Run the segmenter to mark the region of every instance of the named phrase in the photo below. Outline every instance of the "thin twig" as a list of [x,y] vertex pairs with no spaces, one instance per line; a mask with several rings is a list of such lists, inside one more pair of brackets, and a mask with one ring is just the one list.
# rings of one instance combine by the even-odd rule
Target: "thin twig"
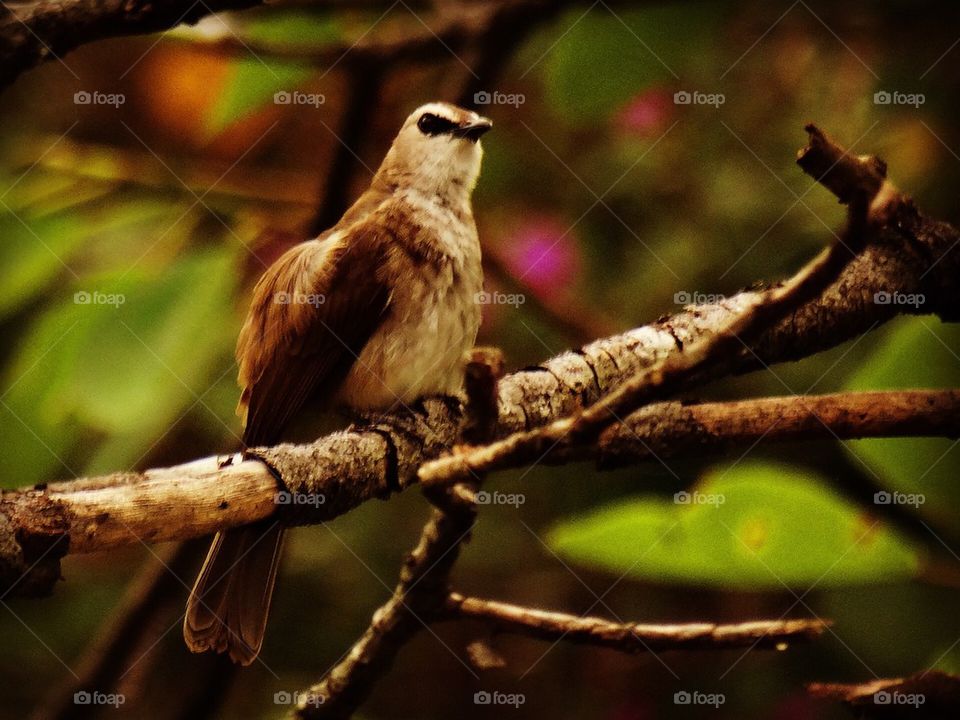
[[649,624],[613,622],[602,618],[541,610],[509,603],[451,593],[445,604],[445,619],[477,620],[491,623],[494,631],[525,635],[548,641],[562,640],[578,644],[595,645],[633,654],[674,650],[717,650],[738,647],[747,647],[785,649],[788,643],[819,637],[829,625],[826,621],[802,619],[746,622],[731,624],[697,623],[669,624]]
[[406,560],[398,583],[391,598],[375,612],[371,624],[342,660],[329,671],[319,682],[301,694],[294,715],[303,720],[327,720],[350,717],[370,693],[375,682],[388,670],[400,648],[435,616],[445,597],[449,572],[458,556],[460,543],[469,532],[475,518],[475,509],[471,506],[460,506],[460,512],[435,510],[430,520],[424,528],[417,546]]

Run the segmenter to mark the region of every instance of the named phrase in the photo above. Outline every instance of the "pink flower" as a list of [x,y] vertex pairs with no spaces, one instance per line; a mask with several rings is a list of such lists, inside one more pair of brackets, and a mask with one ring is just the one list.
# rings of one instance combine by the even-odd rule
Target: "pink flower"
[[672,112],[673,106],[670,95],[663,88],[650,88],[634,96],[616,113],[615,122],[620,130],[627,133],[645,135],[661,129]]
[[538,293],[569,292],[574,285],[581,267],[579,251],[572,229],[557,219],[548,217],[535,217],[521,225],[514,235],[505,238],[503,254],[506,265],[515,278],[522,283],[528,285]]

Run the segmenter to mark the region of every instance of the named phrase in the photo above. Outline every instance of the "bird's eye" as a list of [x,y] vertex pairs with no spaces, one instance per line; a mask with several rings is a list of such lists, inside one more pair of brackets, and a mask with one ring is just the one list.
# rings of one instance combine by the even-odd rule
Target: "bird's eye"
[[455,123],[447,119],[431,113],[426,113],[419,118],[417,123],[417,127],[423,134],[432,136],[444,133],[449,133],[457,127]]

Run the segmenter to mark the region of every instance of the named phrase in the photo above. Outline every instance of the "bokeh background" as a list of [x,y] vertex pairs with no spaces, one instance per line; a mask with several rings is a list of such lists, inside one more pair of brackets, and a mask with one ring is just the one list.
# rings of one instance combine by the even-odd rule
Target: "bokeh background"
[[[281,251],[332,223],[369,180],[404,116],[434,98],[471,103],[493,120],[475,203],[489,289],[504,301],[485,306],[480,342],[502,346],[512,369],[753,283],[785,277],[823,246],[843,222],[843,208],[793,164],[812,120],[847,147],[886,159],[892,179],[933,216],[958,223],[960,8],[947,2],[557,2],[497,16],[496,4],[296,3],[219,16],[161,35],[98,42],[27,73],[6,91],[0,111],[0,484],[8,488],[110,471],[163,466],[238,447],[233,346],[253,282]],[[845,718],[845,710],[807,698],[803,683],[896,677],[933,667],[960,672],[958,452],[950,440],[878,440],[742,447],[723,458],[681,458],[601,475],[588,466],[532,469],[493,476],[490,488],[523,495],[522,505],[485,507],[453,580],[465,592],[573,612],[651,622],[823,616],[836,622],[821,641],[776,652],[739,650],[638,656],[508,637],[490,639],[508,665],[482,673],[470,668],[465,647],[486,634],[478,625],[437,626],[404,649],[359,715],[368,718]],[[267,718],[284,713],[274,694],[308,686],[342,655],[387,596],[429,510],[416,489],[320,526],[292,532],[261,661],[231,678],[185,651],[178,627],[186,586],[173,578],[122,673],[126,704],[101,716]],[[3,599],[0,717],[26,717],[80,671],[93,643],[103,641],[130,585],[171,559],[170,548],[137,546],[107,555],[67,556],[55,595],[44,600]],[[931,317],[901,319],[827,353],[703,388],[698,397],[742,397],[890,387],[955,387],[960,379],[960,333]],[[879,489],[924,494],[918,507],[885,507],[871,502]],[[475,705],[480,690],[524,694],[519,709]],[[720,708],[677,706],[674,692],[723,693]],[[724,496],[721,507],[673,503],[683,489]],[[190,585],[194,566],[183,560],[177,574]]]

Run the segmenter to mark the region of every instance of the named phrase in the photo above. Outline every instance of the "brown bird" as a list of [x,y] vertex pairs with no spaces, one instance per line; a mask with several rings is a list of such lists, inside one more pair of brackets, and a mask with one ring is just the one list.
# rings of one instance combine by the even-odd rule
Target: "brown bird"
[[[307,403],[365,411],[390,409],[432,394],[457,395],[462,389],[464,352],[473,345],[480,322],[481,254],[470,199],[479,174],[482,154],[479,138],[492,127],[490,120],[447,103],[429,103],[406,119],[369,187],[334,227],[284,253],[259,279],[236,349],[242,392],[237,413],[244,419],[244,448],[276,444],[292,417]],[[271,520],[217,533],[187,604],[184,626],[185,643],[193,651],[228,652],[231,659],[246,666],[255,659],[261,647],[281,551],[283,530]]]

